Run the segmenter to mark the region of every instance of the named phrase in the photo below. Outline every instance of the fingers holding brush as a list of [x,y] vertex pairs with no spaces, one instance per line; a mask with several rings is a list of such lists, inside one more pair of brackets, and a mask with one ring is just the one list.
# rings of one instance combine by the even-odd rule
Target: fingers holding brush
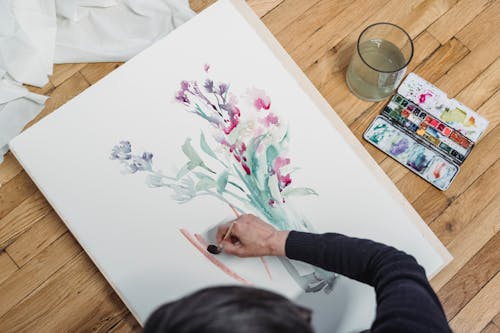
[[285,256],[285,244],[289,231],[279,231],[272,226],[253,215],[249,214],[241,216],[234,221],[220,226],[217,232],[217,240],[224,252],[241,257],[248,257],[267,256],[271,255],[278,256]]

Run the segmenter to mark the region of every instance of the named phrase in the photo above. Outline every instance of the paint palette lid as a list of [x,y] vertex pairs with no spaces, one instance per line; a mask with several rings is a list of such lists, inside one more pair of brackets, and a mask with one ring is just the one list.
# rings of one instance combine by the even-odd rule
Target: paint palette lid
[[461,133],[472,141],[477,142],[480,137],[484,132],[489,124],[488,120],[478,114],[455,99],[451,99],[442,91],[430,83],[414,73],[410,73],[402,83],[398,89],[398,93],[415,103],[423,109]]

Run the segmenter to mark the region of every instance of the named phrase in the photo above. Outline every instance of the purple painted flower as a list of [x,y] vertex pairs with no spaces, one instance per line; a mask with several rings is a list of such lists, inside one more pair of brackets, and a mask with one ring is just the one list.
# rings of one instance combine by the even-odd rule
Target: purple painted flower
[[220,83],[222,84],[219,84],[219,93],[222,97],[228,90],[228,85],[224,83]]
[[119,144],[114,146],[112,150],[110,158],[112,159],[123,160],[129,160],[131,157],[131,145],[129,141],[120,141]]
[[207,79],[204,84],[204,87],[208,93],[213,93],[214,91],[214,83],[211,79]]

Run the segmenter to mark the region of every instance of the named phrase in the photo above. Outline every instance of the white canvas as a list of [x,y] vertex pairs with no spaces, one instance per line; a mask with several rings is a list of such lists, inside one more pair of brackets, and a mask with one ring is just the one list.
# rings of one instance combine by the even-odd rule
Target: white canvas
[[[174,177],[189,159],[181,148],[190,137],[191,145],[219,176],[224,170],[199,145],[200,133],[204,133],[210,146],[224,151],[210,135],[215,128],[174,99],[184,79],[204,82],[206,75],[228,84],[237,97],[242,122],[245,115],[271,111],[279,118],[281,129],[289,129],[287,153],[293,167],[291,188],[312,188],[319,195],[287,196],[286,207],[291,207],[318,232],[335,232],[377,240],[397,247],[415,256],[431,277],[451,259],[446,250],[314,88],[242,1],[220,1],[85,91],[12,141],[11,149],[71,231],[141,324],[157,306],[204,287],[239,283],[220,270],[186,239],[179,229],[202,234],[221,221],[235,217],[229,205],[212,196],[198,196],[185,203],[178,203],[179,193],[167,187],[147,186],[148,172],[122,173],[132,161],[109,158],[113,147],[123,140],[131,142],[133,153],[152,152],[153,169]],[[368,327],[375,316],[374,289],[343,277],[337,278],[331,292],[305,293],[277,258],[267,258],[272,279],[259,259],[240,259],[223,257],[216,258],[253,285],[274,290],[315,309],[314,324],[318,332],[347,332]],[[254,88],[263,90],[261,110],[256,110]],[[311,268],[294,264],[300,275],[311,273]],[[241,211],[260,213],[242,205]]]

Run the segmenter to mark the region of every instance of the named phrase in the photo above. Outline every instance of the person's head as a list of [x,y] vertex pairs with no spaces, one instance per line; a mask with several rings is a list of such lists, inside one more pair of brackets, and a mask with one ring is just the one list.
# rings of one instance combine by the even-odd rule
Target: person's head
[[310,324],[311,314],[310,310],[301,307],[293,303],[283,296],[265,290],[248,287],[218,287],[203,289],[176,301],[160,306],[148,319],[144,328],[144,333],[263,333],[314,333]]

